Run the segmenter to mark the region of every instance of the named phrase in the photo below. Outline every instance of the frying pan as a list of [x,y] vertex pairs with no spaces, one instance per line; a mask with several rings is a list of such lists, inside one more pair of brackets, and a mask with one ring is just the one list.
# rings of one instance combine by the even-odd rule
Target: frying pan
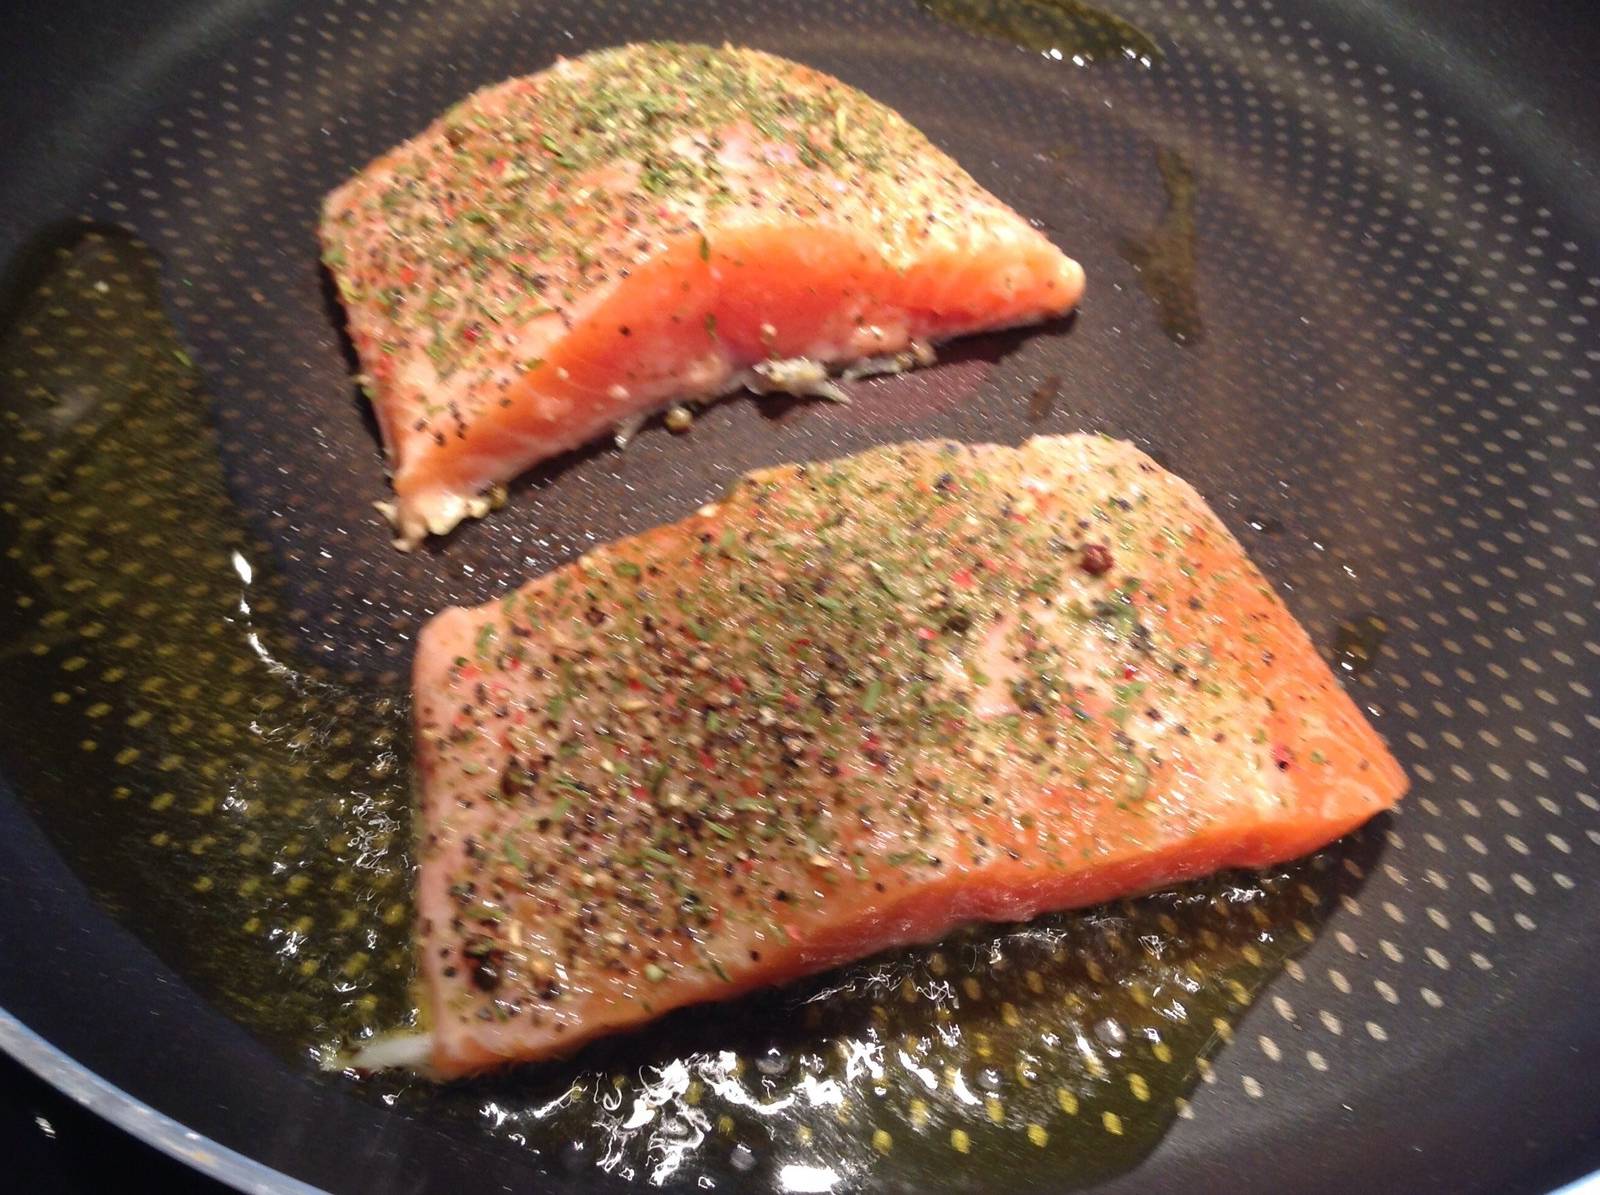
[[[263,1190],[948,1189],[1545,1191],[1600,1165],[1600,588],[1600,90],[1596,35],[1582,5],[1288,0],[1115,0],[1116,21],[1080,5],[718,0],[715,4],[159,2],[21,4],[4,56],[6,158],[0,174],[3,597],[0,714],[0,1047],[137,1134],[236,1185]],[[388,1079],[361,1085],[319,1068],[328,1041],[406,1016],[405,666],[418,623],[611,538],[684,514],[747,468],[929,434],[998,441],[1083,428],[1134,438],[1206,494],[1334,661],[1416,781],[1402,809],[1305,864],[1025,926],[977,932],[612,1044],[561,1067],[440,1092]],[[930,372],[862,384],[848,409],[730,400],[703,413],[693,434],[574,454],[519,482],[506,509],[427,552],[398,557],[369,505],[383,490],[376,445],[311,235],[319,195],[469,89],[592,47],[652,36],[749,43],[828,69],[896,107],[1087,265],[1090,300],[1067,324],[954,346]],[[1153,1011],[1182,984],[1203,1022],[1156,1030]],[[762,1119],[807,1083],[845,1092]],[[923,1112],[904,1096],[918,1058],[933,1077]]]

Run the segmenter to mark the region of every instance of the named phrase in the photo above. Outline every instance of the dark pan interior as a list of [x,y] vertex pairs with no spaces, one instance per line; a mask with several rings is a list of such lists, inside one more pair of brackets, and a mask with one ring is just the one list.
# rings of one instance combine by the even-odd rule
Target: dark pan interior
[[[96,539],[126,499],[80,520],[75,554],[41,575],[24,509],[68,432],[13,419],[0,450],[14,610],[0,618],[9,687],[0,734],[0,1004],[94,1070],[216,1141],[330,1190],[588,1189],[626,1176],[489,1131],[411,1091],[390,1102],[320,1075],[302,1048],[239,1024],[316,996],[238,970],[237,907],[209,888],[201,832],[174,831],[159,792],[187,776],[247,798],[256,782],[226,732],[231,656],[193,651],[192,729],[167,705],[165,747],[119,764],[130,705],[97,651],[125,631],[128,660],[188,633],[113,603],[92,618],[51,586],[73,568],[168,569],[218,621],[217,641],[292,662],[300,687],[280,718],[313,720],[324,767],[354,727],[363,769],[342,804],[271,808],[280,838],[297,817],[314,836],[334,817],[373,834],[363,849],[322,851],[301,892],[261,899],[264,930],[347,904],[369,918],[404,904],[404,825],[371,825],[394,780],[383,757],[403,745],[403,676],[416,626],[445,604],[478,602],[599,542],[684,515],[747,469],[925,435],[1013,443],[1041,431],[1097,430],[1134,439],[1205,494],[1329,653],[1415,780],[1404,807],[1321,859],[1316,935],[1240,1016],[1170,1129],[1113,1172],[1082,1158],[1041,1173],[1002,1149],[988,1158],[855,1154],[846,1187],[1063,1189],[1095,1177],[1109,1190],[1541,1189],[1600,1162],[1600,895],[1600,386],[1600,99],[1593,30],[1561,6],[1115,0],[1159,50],[1149,64],[1105,54],[1108,24],[1069,2],[1086,65],[983,33],[1004,5],[717,0],[713,5],[351,2],[30,7],[6,55],[8,151],[0,177],[5,412],[27,411],[32,386],[103,395],[93,343],[142,356],[146,390],[194,399],[185,409],[150,403],[138,439],[91,411],[70,467],[162,481],[173,516],[145,546]],[[1034,333],[976,337],[926,373],[859,384],[851,407],[732,399],[704,413],[688,437],[648,429],[627,452],[583,451],[524,478],[505,509],[414,556],[396,555],[370,503],[383,495],[381,464],[311,234],[321,194],[471,88],[604,44],[657,36],[754,44],[833,72],[895,107],[1087,266],[1090,296],[1074,319]],[[41,287],[66,251],[81,284],[160,296],[140,307],[111,298],[81,342]],[[795,1187],[805,1174],[728,1172],[725,1146],[716,1167],[678,1171],[675,1185]],[[359,855],[358,899],[335,885],[342,864]]]

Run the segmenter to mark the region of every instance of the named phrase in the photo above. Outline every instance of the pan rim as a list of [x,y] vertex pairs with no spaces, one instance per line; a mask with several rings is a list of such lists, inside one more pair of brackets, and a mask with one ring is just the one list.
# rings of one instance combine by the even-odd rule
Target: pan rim
[[190,1128],[110,1082],[28,1027],[14,1014],[0,1006],[0,1051],[57,1091],[106,1122],[195,1171],[232,1188],[255,1195],[329,1195],[323,1189],[304,1182],[234,1150]]

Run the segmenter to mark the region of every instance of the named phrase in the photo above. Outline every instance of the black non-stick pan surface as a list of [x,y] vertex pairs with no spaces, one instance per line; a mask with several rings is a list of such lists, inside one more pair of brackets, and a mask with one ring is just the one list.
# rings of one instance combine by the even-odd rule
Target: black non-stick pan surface
[[[1600,88],[1587,6],[1334,0],[1112,0],[1114,17],[1066,0],[991,3],[722,0],[704,5],[346,1],[24,5],[7,15],[0,205],[0,774],[0,1045],[135,1132],[241,1185],[345,1191],[779,1190],[1545,1191],[1600,1164]],[[978,931],[609,1044],[571,1062],[441,1091],[391,1078],[362,1084],[318,1066],[336,1041],[405,1019],[409,874],[405,671],[418,625],[445,604],[480,601],[599,542],[686,514],[748,468],[925,435],[1001,441],[1084,428],[1135,439],[1206,494],[1316,638],[1415,780],[1402,808],[1306,863],[1022,927]],[[751,43],[835,73],[897,108],[1087,266],[1090,294],[1072,321],[953,346],[932,371],[857,385],[851,407],[734,398],[701,414],[689,436],[648,429],[625,454],[603,446],[536,470],[491,518],[410,557],[395,553],[370,503],[384,494],[380,458],[312,233],[320,195],[470,89],[602,45],[649,37]]]

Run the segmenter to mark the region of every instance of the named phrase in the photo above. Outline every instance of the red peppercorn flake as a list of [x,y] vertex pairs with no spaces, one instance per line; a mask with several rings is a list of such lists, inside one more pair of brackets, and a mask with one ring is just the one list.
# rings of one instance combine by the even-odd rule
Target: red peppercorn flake
[[1101,576],[1110,571],[1114,563],[1113,557],[1108,547],[1103,544],[1088,544],[1083,548],[1079,564],[1083,570],[1093,576]]

